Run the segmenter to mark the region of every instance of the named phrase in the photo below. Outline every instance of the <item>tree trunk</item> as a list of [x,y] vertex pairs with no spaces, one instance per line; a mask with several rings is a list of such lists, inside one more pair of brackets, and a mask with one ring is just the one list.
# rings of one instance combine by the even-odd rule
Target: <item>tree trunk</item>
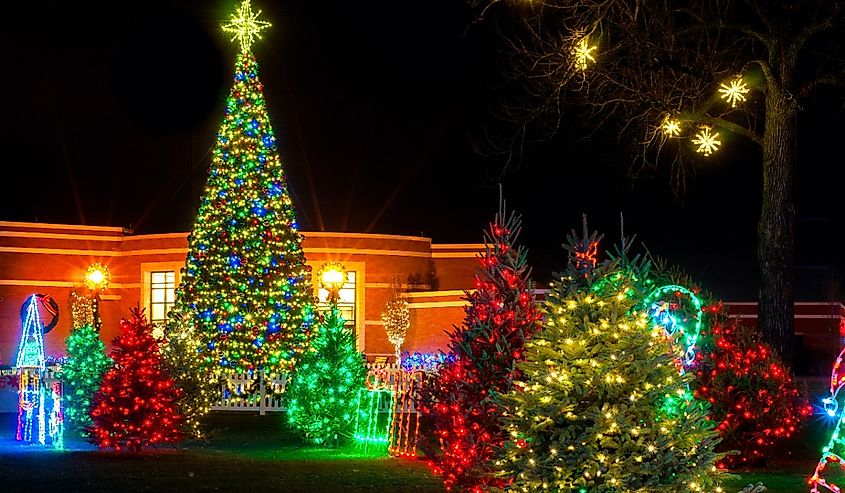
[[788,366],[793,367],[794,325],[793,260],[794,252],[794,209],[792,200],[793,170],[796,153],[797,131],[797,103],[779,88],[769,88],[766,97],[766,117],[763,141],[763,182],[761,215],[758,226],[758,261],[760,273],[760,284],[758,314],[758,323],[764,338],[783,359]]

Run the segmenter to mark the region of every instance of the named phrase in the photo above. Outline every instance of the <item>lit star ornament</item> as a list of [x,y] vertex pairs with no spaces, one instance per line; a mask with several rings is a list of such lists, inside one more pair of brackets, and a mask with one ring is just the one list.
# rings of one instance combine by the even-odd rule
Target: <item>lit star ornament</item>
[[269,22],[258,20],[261,10],[256,13],[252,12],[250,0],[243,0],[237,9],[235,13],[231,15],[230,21],[222,26],[223,31],[229,33],[233,34],[232,41],[238,40],[241,46],[241,51],[246,52],[250,51],[251,46],[256,39],[261,39],[261,31],[272,26]]
[[713,152],[717,151],[722,142],[718,139],[719,135],[718,132],[713,132],[710,126],[702,126],[700,130],[692,141],[697,147],[696,152],[703,154],[705,156],[710,156]]
[[667,115],[664,120],[660,128],[666,137],[676,137],[680,135],[680,122],[669,115]]
[[746,94],[751,91],[741,78],[738,77],[732,80],[727,84],[722,83],[718,91],[721,95],[721,98],[730,104],[732,108],[735,108],[737,104],[746,101]]
[[589,42],[589,36],[585,36],[572,50],[572,53],[575,59],[575,66],[582,71],[586,71],[590,63],[594,63],[595,59],[592,52],[598,48],[595,45],[591,46]]

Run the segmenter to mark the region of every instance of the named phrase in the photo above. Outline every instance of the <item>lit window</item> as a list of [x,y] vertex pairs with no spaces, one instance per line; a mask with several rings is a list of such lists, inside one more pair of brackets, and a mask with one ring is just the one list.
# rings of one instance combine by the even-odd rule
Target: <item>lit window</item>
[[[341,316],[344,320],[347,327],[355,327],[356,291],[355,285],[356,279],[356,272],[352,271],[347,271],[347,282],[343,285],[339,291],[339,295],[338,306]],[[320,287],[318,294],[319,304],[318,308],[322,311],[328,309],[328,290]]]
[[167,313],[173,308],[175,297],[175,271],[154,271],[150,273],[150,323],[162,323],[167,321]]

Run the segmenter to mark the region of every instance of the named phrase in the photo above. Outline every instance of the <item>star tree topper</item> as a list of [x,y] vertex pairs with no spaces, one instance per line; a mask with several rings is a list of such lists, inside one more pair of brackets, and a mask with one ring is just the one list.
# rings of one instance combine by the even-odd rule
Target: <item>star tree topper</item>
[[237,39],[240,44],[242,53],[250,51],[251,46],[256,39],[261,39],[261,31],[272,26],[269,22],[258,20],[261,10],[256,13],[252,12],[250,0],[243,0],[235,12],[231,16],[230,21],[222,26],[223,31],[229,33],[233,34],[231,41],[235,41]]

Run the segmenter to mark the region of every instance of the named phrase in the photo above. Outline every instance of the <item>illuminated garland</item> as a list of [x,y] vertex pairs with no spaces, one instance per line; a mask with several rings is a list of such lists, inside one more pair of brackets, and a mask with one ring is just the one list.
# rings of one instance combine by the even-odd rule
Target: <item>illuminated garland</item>
[[412,354],[406,353],[401,359],[400,367],[407,372],[421,371],[424,372],[437,372],[446,364],[455,362],[455,354],[435,353],[422,353],[416,352]]
[[308,348],[312,332],[313,316],[310,306],[313,297],[310,275],[302,249],[302,237],[277,147],[277,140],[268,115],[257,63],[250,49],[251,44],[268,24],[257,20],[257,14],[252,13],[249,1],[245,0],[225,28],[242,45],[235,64],[234,84],[227,100],[225,113],[212,154],[212,162],[195,225],[189,239],[189,251],[174,310],[187,316],[200,344],[198,356],[206,366],[215,367],[221,373],[265,369],[269,371],[289,371],[300,354]]
[[475,278],[475,290],[467,296],[469,303],[463,323],[450,334],[449,349],[455,360],[444,364],[437,377],[421,390],[417,410],[432,419],[441,452],[430,457],[430,464],[435,473],[442,476],[446,489],[479,492],[507,485],[508,479],[491,476],[494,457],[506,438],[506,430],[499,424],[505,409],[489,401],[492,394],[508,391],[519,372],[514,369],[514,363],[522,359],[525,341],[538,327],[538,313],[532,296],[525,249],[515,246],[520,230],[521,220],[513,214],[506,216],[503,206],[484,236],[485,251],[480,258],[482,268]]
[[845,406],[840,411],[839,400],[839,393],[845,385],[845,369],[842,364],[845,353],[845,349],[842,349],[833,366],[829,390],[829,395],[822,400],[825,413],[828,417],[834,418],[834,430],[829,440],[822,450],[822,455],[808,483],[812,486],[811,493],[819,493],[819,485],[835,493],[839,493],[841,489],[838,485],[829,482],[821,476],[828,465],[832,463],[845,470],[845,436],[839,435],[845,427]]
[[143,448],[160,444],[177,444],[185,437],[181,430],[182,416],[178,413],[176,402],[181,394],[162,367],[158,345],[151,332],[152,328],[143,312],[136,307],[131,312],[131,320],[121,320],[121,333],[113,342],[111,355],[115,365],[105,373],[99,390],[92,397],[91,412],[92,425],[87,429],[89,435],[88,440],[101,448],[138,451]]

